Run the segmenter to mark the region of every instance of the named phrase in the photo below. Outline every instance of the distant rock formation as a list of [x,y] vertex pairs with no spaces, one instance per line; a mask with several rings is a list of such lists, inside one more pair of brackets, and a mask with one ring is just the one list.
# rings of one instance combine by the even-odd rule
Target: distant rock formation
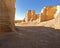
[[26,22],[30,21],[31,17],[31,10],[28,10],[25,17],[25,22]]
[[41,14],[40,17],[40,21],[42,22],[43,21],[47,21],[53,19],[54,19],[54,15],[56,12],[56,6],[47,6],[43,8],[40,14]]
[[15,11],[15,0],[0,0],[0,32],[7,32],[14,31],[14,27],[15,27],[14,23]]
[[47,21],[53,19],[54,19],[54,15],[56,12],[56,6],[47,6],[42,9],[40,14],[36,14],[35,11],[36,10],[28,10],[26,14],[25,20],[26,22],[30,21],[37,20],[40,22]]
[[36,18],[35,10],[28,10],[26,14],[25,21],[26,22],[27,22],[31,21],[36,20],[37,16]]
[[55,16],[55,27],[56,29],[60,29],[60,6],[57,6],[57,10]]
[[[47,20],[43,21],[43,22],[40,22],[40,24],[39,25],[41,25],[41,26],[51,27],[56,29],[60,29],[60,6],[52,6],[53,8],[51,10],[50,9],[48,10],[49,12],[47,13],[48,17],[46,18]],[[41,17],[40,20],[41,20]],[[49,8],[50,8],[51,6]],[[44,13],[42,12],[44,14]],[[41,15],[41,16],[43,16]],[[44,10],[44,9],[43,9]],[[49,10],[50,10],[50,11]],[[46,13],[46,12],[45,12]],[[47,18],[48,18],[48,19]]]
[[58,29],[60,29],[60,6],[58,5],[56,6],[47,6],[45,7],[41,10],[40,14],[36,14],[34,10],[28,10],[28,11],[25,18],[25,22],[27,22],[32,21],[30,23],[34,22],[37,26],[41,26],[52,27]]

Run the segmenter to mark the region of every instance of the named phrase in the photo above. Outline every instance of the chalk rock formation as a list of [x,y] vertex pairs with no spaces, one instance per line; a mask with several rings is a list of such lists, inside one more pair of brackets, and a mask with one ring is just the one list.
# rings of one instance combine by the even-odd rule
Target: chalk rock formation
[[[56,5],[58,6],[47,6],[42,9],[40,14],[35,14],[35,11],[33,10],[29,10],[26,15],[25,20],[25,22],[28,22],[32,24],[33,23],[34,23],[38,26],[43,26],[50,27],[58,29],[60,29],[60,6]],[[29,22],[30,21],[32,22]]]
[[31,18],[31,10],[28,10],[26,14],[25,21],[25,22],[29,22]]
[[54,13],[55,15],[57,8],[56,10],[56,6],[47,6],[42,9],[40,14],[36,14],[35,11],[36,10],[28,10],[26,14],[25,21],[26,22],[37,20],[39,21],[37,22],[42,22],[47,21],[53,19],[54,19]]
[[[41,21],[39,25],[41,26],[42,24],[42,26],[51,27],[56,29],[60,29],[60,6],[52,6],[56,8],[54,8],[49,12],[48,13],[49,20],[48,18],[47,21],[45,20],[44,19],[42,23]],[[42,15],[40,15],[40,20],[42,20],[41,17],[42,19]],[[57,11],[52,11],[55,10]],[[49,10],[50,10],[50,9],[49,8]],[[43,12],[42,11],[42,13],[43,13]],[[51,13],[50,14],[50,12],[51,12]],[[50,16],[49,17],[49,15],[50,15]]]
[[15,0],[0,0],[0,32],[7,32],[14,31],[14,25],[15,27],[14,23],[15,11]]
[[43,8],[40,14],[40,18],[39,16],[41,23],[43,21],[47,21],[53,19],[54,19],[54,15],[56,12],[56,6],[47,6]]
[[60,29],[60,6],[57,6],[57,10],[55,16],[55,27],[56,29]]
[[31,21],[36,20],[37,16],[36,18],[35,10],[28,10],[26,14],[25,21],[26,22],[27,22]]
[[31,10],[31,18],[32,20],[36,20],[37,19],[36,15],[35,10]]

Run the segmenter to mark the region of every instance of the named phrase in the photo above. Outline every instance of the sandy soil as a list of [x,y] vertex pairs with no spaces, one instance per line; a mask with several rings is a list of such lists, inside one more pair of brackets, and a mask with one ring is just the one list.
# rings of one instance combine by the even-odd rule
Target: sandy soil
[[20,26],[22,27],[18,26],[20,27],[17,26],[16,28],[16,32],[12,32],[5,34],[7,33],[0,35],[0,48],[60,48],[60,30],[56,30],[52,28],[45,27],[33,26],[28,27],[30,26],[25,27],[27,26],[24,27]]

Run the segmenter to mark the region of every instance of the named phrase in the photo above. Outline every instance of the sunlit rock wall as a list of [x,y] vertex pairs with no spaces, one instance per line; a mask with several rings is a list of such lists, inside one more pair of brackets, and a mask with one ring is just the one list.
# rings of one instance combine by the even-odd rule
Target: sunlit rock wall
[[41,14],[40,19],[40,21],[47,21],[53,19],[54,19],[54,15],[56,12],[56,6],[47,6],[43,8],[40,14]]
[[55,17],[55,27],[56,29],[60,29],[60,6],[58,4],[56,13],[54,17]]
[[15,11],[15,0],[0,0],[0,32],[8,32],[16,30],[13,28],[15,27],[14,23]]
[[28,10],[25,17],[25,22],[29,22],[37,19],[35,12],[35,10]]
[[25,17],[25,22],[29,22],[31,18],[31,10],[28,10]]
[[[40,25],[48,27],[52,27],[56,29],[60,29],[60,6],[58,4],[57,6],[53,6],[45,7],[41,12],[39,16],[39,17],[41,24]],[[45,11],[45,8],[49,9]],[[46,14],[47,12],[47,16]],[[45,15],[45,16],[44,17],[44,15]],[[42,21],[44,22],[41,22]]]
[[37,19],[35,10],[31,10],[31,18],[32,20],[36,20]]

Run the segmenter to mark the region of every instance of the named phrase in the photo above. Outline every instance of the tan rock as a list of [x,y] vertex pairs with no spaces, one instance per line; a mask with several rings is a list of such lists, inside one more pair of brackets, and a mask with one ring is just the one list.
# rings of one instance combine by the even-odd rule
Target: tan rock
[[36,20],[37,19],[36,15],[35,10],[31,10],[31,16],[32,20]]
[[54,15],[56,12],[56,6],[47,6],[43,8],[40,14],[41,14],[40,19],[40,21],[47,21],[53,19],[54,19]]
[[[42,26],[51,27],[56,29],[60,29],[60,6],[56,5],[58,6],[47,6],[43,8],[40,14],[35,14],[35,11],[34,10],[30,10],[30,16],[29,21],[32,21],[30,22],[31,24],[36,23],[34,24],[38,26]],[[29,16],[29,15],[28,14],[28,16]],[[35,15],[37,16],[34,16]],[[27,16],[27,18],[28,18],[28,17]]]
[[60,6],[57,6],[57,10],[55,16],[55,27],[56,29],[60,29]]
[[0,0],[0,32],[7,32],[14,31],[14,27],[15,27],[14,23],[15,11],[15,0]]
[[[60,29],[60,6],[57,6],[53,7],[53,8],[48,10],[48,14],[47,19],[48,17],[47,21],[42,19],[44,19],[44,17],[42,17],[41,13],[40,15],[40,19],[39,17],[40,21],[44,21],[39,23],[41,24],[38,24],[44,26],[48,27],[52,27],[56,29]],[[48,8],[49,8],[49,7],[48,6]],[[50,10],[51,10],[51,11],[50,12]],[[56,10],[56,11],[55,12],[55,10]],[[43,13],[43,12],[42,11],[42,13]],[[49,15],[50,15],[50,16],[49,17]],[[53,18],[54,18],[54,19],[53,20]]]
[[31,21],[36,20],[37,16],[36,18],[35,10],[28,10],[26,14],[25,21],[26,22],[27,22]]
[[31,10],[28,10],[25,17],[25,22],[29,22],[31,18]]

